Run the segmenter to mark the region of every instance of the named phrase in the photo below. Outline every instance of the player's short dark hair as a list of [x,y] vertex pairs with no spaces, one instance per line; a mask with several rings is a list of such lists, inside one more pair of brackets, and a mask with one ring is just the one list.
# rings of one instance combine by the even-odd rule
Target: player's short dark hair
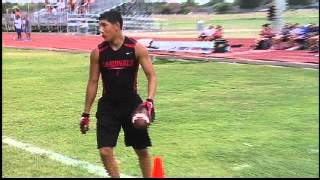
[[106,20],[111,23],[113,24],[117,24],[115,23],[119,22],[121,30],[123,26],[123,20],[120,12],[112,10],[113,11],[108,11],[101,14],[100,15],[99,20]]

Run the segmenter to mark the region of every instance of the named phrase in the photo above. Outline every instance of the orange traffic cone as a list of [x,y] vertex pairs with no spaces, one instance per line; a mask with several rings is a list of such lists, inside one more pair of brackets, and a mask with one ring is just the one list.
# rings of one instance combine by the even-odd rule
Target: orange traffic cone
[[152,174],[152,178],[164,178],[164,170],[162,160],[160,157],[156,156],[154,159],[153,169]]

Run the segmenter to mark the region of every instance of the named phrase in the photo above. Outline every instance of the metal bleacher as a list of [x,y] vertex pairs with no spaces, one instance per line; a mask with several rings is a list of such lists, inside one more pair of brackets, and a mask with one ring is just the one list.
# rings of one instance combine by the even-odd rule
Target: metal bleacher
[[98,19],[99,15],[97,14],[85,14],[81,15],[77,14],[68,14],[67,19],[67,32],[70,33],[89,34],[98,34]]
[[[145,1],[147,0],[135,0],[131,1],[127,0],[95,0],[93,3],[89,4],[88,9],[85,13],[79,14],[80,0],[77,0],[76,3],[78,7],[71,13],[66,7],[63,9],[54,13],[48,12],[47,8],[43,8],[37,11],[33,12],[29,12],[28,11],[32,26],[32,32],[65,32],[79,34],[99,34],[98,27],[98,19],[101,13],[112,10],[117,10],[121,12],[123,19],[123,30],[134,30],[155,31],[162,30],[163,24],[166,22],[154,19],[150,15],[150,6]],[[10,14],[3,14],[2,23],[3,21],[2,28],[5,31],[13,31],[13,21],[10,17]],[[51,4],[51,6],[57,7],[57,4]]]
[[94,3],[90,4],[89,8],[89,12],[92,14],[100,14],[106,11],[108,11],[117,7],[118,6],[120,6],[125,3],[121,0],[114,0],[110,1],[106,0],[95,0]]
[[150,16],[146,10],[146,6],[143,0],[134,1],[120,0],[106,1],[108,0],[97,0],[89,6],[89,10],[90,14],[81,14],[83,15],[75,14],[68,14],[67,20],[68,32],[72,32],[90,34],[98,34],[98,18],[101,13],[112,10],[117,10],[121,12],[123,16],[123,30],[146,30],[150,31],[157,30],[161,30],[163,26],[162,21],[157,21]]

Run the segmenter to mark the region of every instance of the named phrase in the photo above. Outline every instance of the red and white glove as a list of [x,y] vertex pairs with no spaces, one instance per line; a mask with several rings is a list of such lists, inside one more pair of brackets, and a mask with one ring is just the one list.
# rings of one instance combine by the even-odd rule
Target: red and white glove
[[155,112],[154,103],[152,99],[147,99],[144,103],[145,106],[148,112],[148,117],[149,115],[151,121],[152,123],[155,119]]
[[86,134],[86,131],[90,130],[89,129],[90,117],[89,119],[90,115],[91,114],[86,113],[82,113],[82,115],[80,121],[80,130],[82,134]]

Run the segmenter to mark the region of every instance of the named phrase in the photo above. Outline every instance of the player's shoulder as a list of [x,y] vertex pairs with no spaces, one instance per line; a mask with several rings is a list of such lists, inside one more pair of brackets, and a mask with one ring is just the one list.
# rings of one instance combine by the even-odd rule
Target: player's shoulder
[[98,48],[94,48],[91,52],[90,55],[90,59],[95,60],[97,60],[98,62],[100,51],[101,50],[97,47]]
[[137,44],[137,40],[131,37],[125,36],[125,39],[126,43],[133,44]]
[[126,36],[125,35],[124,46],[131,49],[135,49],[137,44],[137,41],[133,38]]
[[126,36],[125,37],[125,46],[137,49],[143,49],[146,47],[143,45],[134,38]]
[[109,46],[109,43],[105,41],[101,42],[100,44],[98,44],[97,48],[100,49],[101,49],[105,48]]
[[109,47],[109,43],[105,41],[104,41],[99,44],[98,45],[96,49],[97,53],[101,53],[108,49]]

